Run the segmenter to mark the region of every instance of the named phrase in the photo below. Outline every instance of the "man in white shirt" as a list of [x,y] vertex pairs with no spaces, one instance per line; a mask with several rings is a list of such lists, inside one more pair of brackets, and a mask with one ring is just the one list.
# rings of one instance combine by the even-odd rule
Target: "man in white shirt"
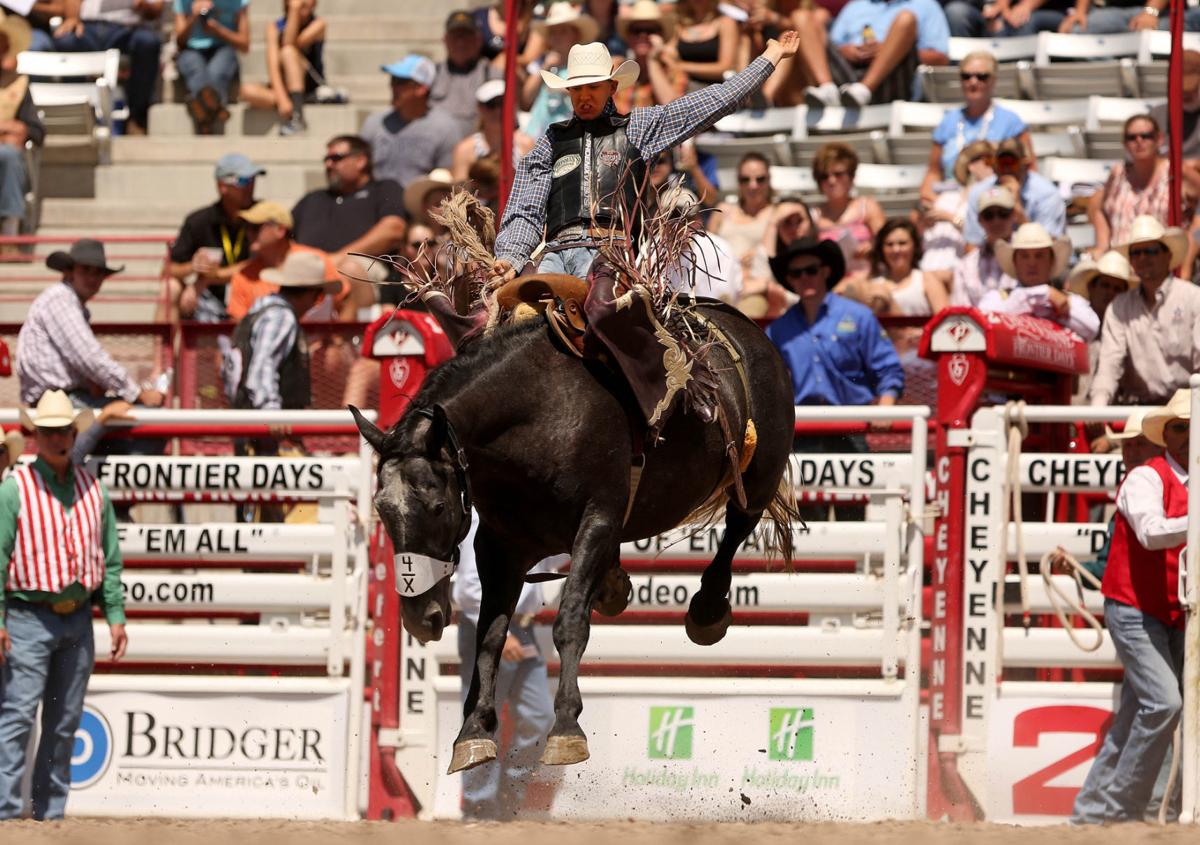
[[995,248],[997,259],[1003,272],[1017,279],[1020,286],[1009,292],[994,290],[985,295],[978,304],[979,310],[1030,315],[1047,319],[1075,332],[1087,343],[1099,333],[1099,319],[1086,299],[1075,294],[1064,292],[1054,283],[1065,275],[1071,252],[1070,242],[1064,237],[1053,238],[1039,223],[1025,223],[1017,229],[1011,241],[998,241]]
[[1165,447],[1165,452],[1129,472],[1119,490],[1111,546],[1102,584],[1106,626],[1125,671],[1120,701],[1111,727],[1076,800],[1073,819],[1076,823],[1141,822],[1182,710],[1180,682],[1183,661],[1185,615],[1176,591],[1180,554],[1187,535],[1187,490],[1191,392],[1179,389],[1167,405],[1145,415],[1142,434],[1157,445]]
[[667,273],[670,285],[674,289],[721,300],[734,306],[740,297],[743,286],[743,274],[740,262],[735,257],[731,246],[722,238],[706,231],[698,216],[702,206],[695,193],[685,188],[674,186],[666,189],[659,206],[672,215],[689,218],[688,227],[692,234],[681,266],[669,267]]

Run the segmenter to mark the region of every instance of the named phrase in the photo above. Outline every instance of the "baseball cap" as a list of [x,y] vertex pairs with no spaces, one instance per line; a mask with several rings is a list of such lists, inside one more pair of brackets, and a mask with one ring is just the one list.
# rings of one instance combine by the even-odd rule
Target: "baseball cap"
[[494,79],[483,83],[477,88],[475,96],[478,103],[485,104],[504,96],[506,86],[503,79]]
[[387,65],[381,66],[382,70],[394,78],[411,80],[425,86],[429,86],[433,84],[436,73],[436,67],[430,59],[416,54],[410,54],[402,59]]
[[1015,207],[1015,199],[1009,189],[1001,186],[994,186],[985,190],[981,195],[978,204],[979,213],[994,207],[1011,210]]
[[259,225],[270,222],[281,225],[290,230],[294,228],[294,222],[291,212],[281,204],[273,201],[261,201],[256,203],[248,209],[240,212],[240,217],[248,223]]
[[253,162],[249,157],[239,153],[227,153],[219,158],[215,167],[215,178],[220,181],[231,179],[247,179],[266,174],[266,170]]
[[466,11],[462,10],[457,10],[452,12],[448,17],[445,24],[445,31],[448,32],[455,30],[468,30],[472,32],[479,32],[479,27],[477,22],[473,15]]

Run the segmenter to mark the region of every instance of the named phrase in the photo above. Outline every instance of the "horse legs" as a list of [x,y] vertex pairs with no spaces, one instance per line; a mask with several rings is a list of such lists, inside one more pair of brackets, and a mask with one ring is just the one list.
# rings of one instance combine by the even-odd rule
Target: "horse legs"
[[700,645],[712,645],[722,639],[732,621],[731,607],[728,598],[732,577],[732,561],[737,551],[758,524],[763,511],[746,512],[731,501],[727,506],[725,523],[726,529],[713,561],[706,568],[701,578],[701,588],[692,598],[685,619],[685,632],[693,642]]
[[547,765],[566,765],[584,761],[590,757],[586,738],[577,721],[582,709],[582,700],[578,685],[579,666],[589,638],[591,609],[605,575],[619,551],[621,522],[620,515],[604,516],[592,512],[586,514],[575,540],[572,555],[572,568],[564,587],[553,632],[554,642],[560,656],[560,674],[554,705],[556,719],[540,762]]
[[448,770],[450,774],[472,768],[496,759],[497,747],[493,738],[498,722],[495,700],[498,666],[514,610],[523,584],[526,567],[498,545],[481,524],[476,537],[475,550],[482,592],[482,599],[477,629],[475,669],[464,706],[464,721],[454,745],[452,759]]

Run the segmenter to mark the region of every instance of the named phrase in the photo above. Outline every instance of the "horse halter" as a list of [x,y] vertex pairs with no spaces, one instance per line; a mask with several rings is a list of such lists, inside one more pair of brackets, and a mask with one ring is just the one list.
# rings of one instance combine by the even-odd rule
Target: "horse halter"
[[[453,426],[443,413],[442,419],[445,423],[447,444],[460,494],[460,505],[463,519],[455,545],[454,557],[457,563],[457,548],[469,533],[472,498],[468,472],[468,463],[465,452]],[[427,418],[432,422],[435,418],[435,412],[429,408],[421,408],[414,411],[417,415]]]

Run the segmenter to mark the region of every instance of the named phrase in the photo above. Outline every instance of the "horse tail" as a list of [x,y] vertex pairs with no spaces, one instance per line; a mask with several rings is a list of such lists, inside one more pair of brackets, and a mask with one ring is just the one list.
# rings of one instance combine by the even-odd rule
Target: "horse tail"
[[791,573],[794,559],[794,540],[793,523],[800,518],[795,492],[792,463],[789,459],[786,464],[777,489],[766,509],[766,517],[770,524],[770,530],[764,533],[765,549],[770,560],[778,556],[783,559],[785,570]]

